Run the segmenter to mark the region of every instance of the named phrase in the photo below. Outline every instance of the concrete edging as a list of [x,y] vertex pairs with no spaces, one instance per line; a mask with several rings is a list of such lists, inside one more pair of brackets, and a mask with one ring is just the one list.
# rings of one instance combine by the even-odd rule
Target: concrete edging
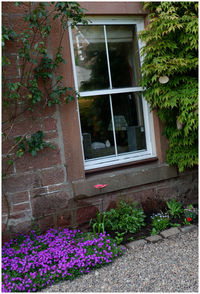
[[186,226],[178,228],[179,227],[173,227],[169,229],[162,231],[157,235],[150,236],[144,239],[142,239],[134,241],[131,242],[126,245],[125,245],[127,249],[133,249],[139,246],[144,245],[148,243],[156,243],[156,242],[164,240],[164,239],[172,237],[180,233],[185,233],[193,231],[196,227],[197,229],[197,225],[189,225],[191,226]]

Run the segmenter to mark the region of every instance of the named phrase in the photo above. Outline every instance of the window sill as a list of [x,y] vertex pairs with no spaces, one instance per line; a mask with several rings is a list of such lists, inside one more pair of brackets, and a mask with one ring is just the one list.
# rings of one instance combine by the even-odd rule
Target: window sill
[[129,167],[134,167],[139,165],[143,165],[143,164],[157,161],[159,159],[156,157],[152,157],[147,159],[139,160],[132,162],[123,163],[119,164],[115,164],[111,166],[107,166],[93,169],[87,170],[85,170],[86,177],[87,176],[96,175],[98,172],[98,174],[103,173],[106,171],[111,171],[119,169],[123,169]]
[[94,185],[99,184],[105,184],[109,185],[102,191],[102,194],[117,192],[121,190],[128,189],[135,187],[158,182],[159,181],[170,179],[178,176],[176,168],[170,167],[166,163],[162,164],[158,163],[150,162],[149,163],[145,162],[145,164],[139,165],[132,167],[128,167],[121,169],[117,169],[110,171],[106,171],[103,173],[101,173],[90,175],[89,174],[87,178],[75,181],[72,182],[73,190],[75,199],[81,199],[89,197],[96,196],[100,194],[94,187]]

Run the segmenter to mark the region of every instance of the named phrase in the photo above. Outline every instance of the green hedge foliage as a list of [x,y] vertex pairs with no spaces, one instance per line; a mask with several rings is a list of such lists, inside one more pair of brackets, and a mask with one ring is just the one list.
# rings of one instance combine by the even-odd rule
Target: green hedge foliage
[[[145,98],[149,103],[152,109],[156,110],[157,114],[164,123],[165,127],[164,134],[169,140],[169,149],[167,152],[167,161],[169,165],[177,165],[180,172],[188,168],[195,166],[198,162],[198,2],[164,2],[148,2],[144,3],[144,9],[149,10],[149,24],[140,35],[141,41],[143,42],[142,55],[143,59],[142,70],[142,85],[145,89],[144,94]],[[164,84],[159,83],[159,77],[167,76],[170,80]]]

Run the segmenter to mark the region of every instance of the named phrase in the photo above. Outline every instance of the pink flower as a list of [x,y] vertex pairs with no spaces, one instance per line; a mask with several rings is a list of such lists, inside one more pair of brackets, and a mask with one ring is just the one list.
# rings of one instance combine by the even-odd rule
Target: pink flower
[[106,187],[108,185],[106,184],[98,184],[93,186],[97,189],[101,189],[100,190]]

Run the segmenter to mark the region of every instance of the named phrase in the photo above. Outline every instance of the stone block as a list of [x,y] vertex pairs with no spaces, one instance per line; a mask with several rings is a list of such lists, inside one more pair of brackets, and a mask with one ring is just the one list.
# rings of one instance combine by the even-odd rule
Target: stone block
[[35,198],[41,196],[42,195],[46,195],[47,193],[47,188],[45,187],[41,187],[34,189],[30,191],[30,194],[31,198]]
[[46,118],[43,122],[43,130],[46,131],[57,130],[57,120],[52,118]]
[[7,199],[6,196],[3,196],[2,199],[2,212],[3,214],[7,214],[9,210],[10,203],[6,201],[8,200]]
[[63,184],[58,184],[60,185],[56,185],[48,186],[48,189],[49,193],[53,192],[64,191],[65,189],[66,187],[67,189],[67,185]]
[[177,227],[173,227],[173,228],[168,229],[161,232],[160,235],[165,238],[167,238],[175,235],[179,233],[180,233],[180,231]]
[[[2,4],[2,12],[5,13],[10,13],[17,14],[15,13],[19,14],[20,13],[24,15],[25,17],[25,13],[29,12],[28,11],[28,7],[27,2],[21,3],[21,5],[17,6],[15,6],[14,2],[5,2],[3,3]],[[23,27],[22,28],[23,30]]]
[[13,205],[13,207],[12,211],[15,212],[25,211],[30,209],[30,203],[28,202],[29,203],[17,204]]
[[12,165],[10,165],[7,163],[8,159],[6,158],[2,158],[2,172],[5,174],[7,175],[5,176],[12,175],[14,174],[14,166]]
[[61,212],[57,217],[57,227],[68,227],[72,225],[72,220],[71,211],[69,210],[65,210]]
[[41,232],[42,233],[43,233],[49,229],[51,228],[55,228],[55,221],[53,215],[49,216],[47,216],[40,219],[36,222],[39,227],[39,228]]
[[145,239],[146,240],[152,243],[154,243],[163,239],[162,237],[158,235],[153,235],[155,236],[150,236]]
[[17,64],[18,66],[17,61],[17,56],[10,55],[6,57],[9,59],[10,65],[6,67],[6,76],[14,78],[19,78],[19,76],[20,78],[18,69]]
[[25,173],[27,174],[20,175],[10,176],[6,178],[3,182],[4,190],[5,191],[8,193],[14,193],[29,190],[33,188],[41,186],[40,185],[40,179],[38,175],[33,173]]
[[142,239],[141,240],[137,240],[129,243],[127,244],[126,245],[128,249],[134,249],[140,246],[142,246],[146,244],[148,242],[146,240]]
[[24,135],[26,133],[32,134],[38,131],[39,130],[41,130],[41,126],[40,119],[34,120],[30,118],[31,119],[18,120],[14,125],[10,133],[10,136],[17,136]]
[[9,194],[8,196],[10,203],[17,204],[17,203],[26,202],[29,200],[28,192],[24,191],[26,192],[21,192],[14,194]]
[[46,140],[48,140],[58,138],[58,133],[55,131],[51,131],[49,132],[44,132],[45,137],[43,138]]
[[10,217],[10,219],[14,220],[25,219],[27,215],[27,211],[21,211],[23,212],[12,213]]
[[99,209],[95,206],[89,206],[87,207],[83,207],[78,209],[76,213],[76,220],[77,224],[81,224],[84,223],[89,222],[91,218],[96,218],[96,214],[98,210]]
[[188,225],[190,226],[185,226],[181,228],[180,227],[181,232],[185,233],[190,232],[196,229],[198,227],[195,225]]
[[57,193],[52,193],[48,195],[45,195],[34,198],[31,200],[32,210],[33,217],[39,217],[50,214],[54,214],[61,209],[67,208],[69,205],[69,197],[67,193],[65,192],[59,192]]
[[9,233],[7,232],[2,232],[2,243],[8,242],[11,238]]
[[42,179],[42,184],[45,186],[47,186],[62,183],[64,182],[64,171],[62,167],[53,167],[55,168],[45,169],[41,171]]
[[166,187],[158,187],[157,190],[157,198],[160,199],[166,200],[170,199],[177,198],[179,194],[178,191],[178,186],[173,186],[174,182],[173,184],[169,185]]
[[6,223],[3,223],[2,226],[2,232],[5,232],[6,231],[6,227],[7,227]]
[[[39,169],[42,169],[55,166],[61,164],[60,152],[58,147],[58,145],[56,149],[53,149],[49,147],[39,151],[36,157],[31,156],[33,155],[27,154],[23,157],[23,160],[20,160],[16,162],[16,168],[17,172],[31,171],[33,170],[35,171]],[[56,148],[56,144],[54,144],[55,146]]]
[[28,220],[15,224],[17,225],[11,224],[13,225],[9,225],[9,230],[12,234],[19,233],[25,233],[25,234],[30,232],[31,228],[31,221],[26,221]]

